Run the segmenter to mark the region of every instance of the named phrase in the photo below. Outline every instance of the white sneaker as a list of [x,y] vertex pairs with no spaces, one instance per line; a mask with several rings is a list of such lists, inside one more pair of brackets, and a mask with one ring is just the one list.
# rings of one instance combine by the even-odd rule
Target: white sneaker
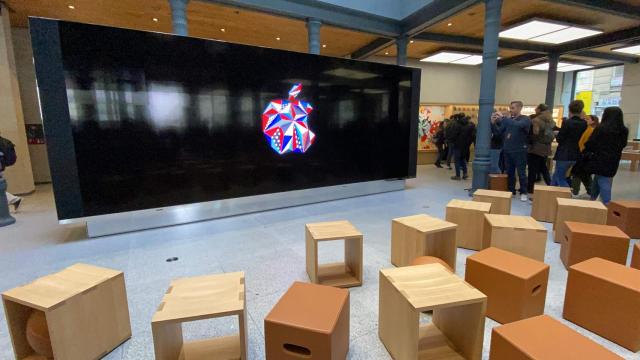
[[521,194],[520,197],[520,201],[524,202],[528,202],[528,195],[526,194]]

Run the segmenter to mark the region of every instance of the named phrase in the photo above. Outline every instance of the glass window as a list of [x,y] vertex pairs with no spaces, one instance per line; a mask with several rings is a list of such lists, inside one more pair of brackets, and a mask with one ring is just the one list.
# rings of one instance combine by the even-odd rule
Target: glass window
[[574,98],[583,100],[585,104],[585,112],[588,114],[594,114],[601,117],[603,112],[606,107],[615,106],[619,106],[621,98],[621,91],[623,80],[624,70],[624,66],[616,66],[597,69],[580,71],[576,73],[576,82]]

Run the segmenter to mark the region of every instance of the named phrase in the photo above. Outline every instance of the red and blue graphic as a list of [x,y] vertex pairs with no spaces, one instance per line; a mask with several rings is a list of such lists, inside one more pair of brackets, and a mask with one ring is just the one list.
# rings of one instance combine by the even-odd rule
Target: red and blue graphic
[[262,124],[263,132],[269,140],[271,146],[273,150],[282,155],[288,152],[301,153],[305,153],[313,143],[315,139],[315,134],[309,129],[308,120],[308,115],[312,112],[313,108],[310,104],[297,98],[302,89],[302,84],[298,83],[293,86],[289,92],[289,97],[287,100],[283,99],[272,100],[265,109],[262,115]]

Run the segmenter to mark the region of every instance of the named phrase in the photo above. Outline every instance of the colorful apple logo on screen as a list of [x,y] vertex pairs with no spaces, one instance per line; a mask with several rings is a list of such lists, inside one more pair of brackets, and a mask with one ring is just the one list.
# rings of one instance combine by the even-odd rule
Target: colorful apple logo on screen
[[297,83],[293,86],[289,92],[289,98],[272,100],[265,109],[262,115],[262,128],[273,150],[282,155],[288,152],[301,153],[305,153],[313,143],[316,135],[309,129],[308,122],[308,116],[314,108],[308,103],[297,99],[302,89],[302,84]]

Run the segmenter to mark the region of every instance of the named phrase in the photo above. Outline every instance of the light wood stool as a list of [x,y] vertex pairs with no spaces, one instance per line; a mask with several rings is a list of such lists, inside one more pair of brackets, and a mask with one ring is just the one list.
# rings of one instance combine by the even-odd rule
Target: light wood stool
[[480,250],[483,248],[483,240],[482,242],[484,223],[484,215],[489,213],[493,204],[474,201],[467,201],[455,199],[449,202],[446,208],[446,221],[453,223],[458,225],[456,236],[456,246],[469,249]]
[[640,352],[640,311],[640,270],[628,267],[606,260],[598,258],[593,258],[570,267],[566,288],[563,312],[563,318],[603,337],[633,352]]
[[608,205],[607,224],[619,227],[623,231],[630,237],[634,239],[640,239],[640,201],[620,200],[615,201],[611,201]]
[[[362,285],[363,251],[363,236],[349,221],[335,221],[333,222],[312,223],[305,225],[306,251],[306,267],[308,275],[312,283],[338,287],[350,287]],[[333,241],[336,240],[344,240],[344,262],[333,263],[329,264],[318,264],[318,242],[323,241]]]
[[489,190],[504,191],[508,191],[508,176],[505,174],[489,174]]
[[423,256],[432,256],[440,258],[444,261],[455,271],[457,250],[456,243],[456,235],[457,225],[440,219],[423,214],[393,219],[392,224],[391,255],[391,263],[396,266],[408,266],[416,257]]
[[531,210],[531,215],[535,220],[552,223],[556,219],[557,205],[556,198],[564,198],[571,199],[572,197],[571,189],[566,187],[546,186],[538,185],[536,184],[534,188],[532,209]]
[[557,198],[557,212],[553,227],[554,233],[554,241],[558,243],[568,234],[564,222],[570,221],[594,224],[607,224],[607,207],[602,203],[597,201]]
[[[156,360],[164,360],[247,359],[247,325],[244,276],[244,272],[237,272],[178,279],[173,280],[162,301],[153,317],[151,324]],[[235,335],[188,342],[183,340],[182,324],[188,322],[222,317],[237,316],[239,324],[239,333]]]
[[490,214],[485,216],[486,223],[484,229],[483,243],[484,248],[495,247],[505,250],[540,261],[544,261],[547,237],[547,231],[541,224],[531,217],[527,216],[499,215]]
[[615,354],[601,345],[580,334],[567,326],[547,315],[543,315],[495,327],[492,331],[490,352],[489,359],[494,360],[512,360],[516,359],[539,360],[562,360],[573,359],[596,360],[623,360],[623,358]]
[[102,357],[131,337],[131,331],[124,277],[123,272],[84,264],[75,264],[59,272],[42,277],[26,285],[6,291],[2,295],[7,323],[13,346],[16,359],[23,359],[35,353],[29,344],[26,333],[28,318],[35,312],[43,312],[46,319],[47,329],[51,344],[50,350],[54,359],[75,360],[96,359]]
[[511,211],[512,194],[507,191],[503,191],[489,190],[479,189],[474,192],[473,197],[473,201],[476,201],[490,203],[492,204],[490,213],[495,214],[510,215]]
[[[484,334],[486,296],[439,264],[432,264],[380,270],[379,323],[379,337],[393,358],[397,360],[411,360],[436,358],[477,360],[481,359]],[[433,311],[432,324],[420,325],[420,312]]]
[[630,266],[633,268],[640,270],[640,242],[634,245],[633,249],[631,262]]
[[630,240],[628,236],[618,228],[614,226],[573,222],[565,221],[566,232],[566,236],[561,242],[561,247],[560,258],[566,268],[594,257],[598,257],[624,265],[626,265]]

